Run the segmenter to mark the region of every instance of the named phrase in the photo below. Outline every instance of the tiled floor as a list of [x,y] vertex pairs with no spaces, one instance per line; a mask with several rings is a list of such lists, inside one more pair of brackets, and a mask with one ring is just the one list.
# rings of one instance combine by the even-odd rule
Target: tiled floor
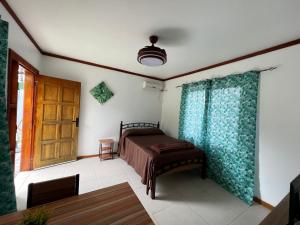
[[202,180],[196,171],[185,172],[169,175],[165,175],[158,178],[157,183],[157,198],[153,201],[145,192],[145,186],[141,184],[140,178],[135,172],[127,163],[120,159],[109,160],[100,162],[98,158],[89,158],[44,169],[28,172],[22,172],[17,175],[15,182],[18,209],[23,209],[26,207],[27,191],[27,187],[30,182],[42,181],[75,174],[80,172],[80,187],[79,192],[83,193],[106,187],[128,181],[149,214],[156,224],[177,225],[175,224],[186,225],[192,224],[203,225],[256,225],[268,214],[268,210],[256,204],[250,207],[237,198],[223,189],[211,180]]
[[20,166],[21,154],[20,152],[16,152],[15,155],[15,162],[14,164],[15,166],[14,171],[16,177],[20,171]]

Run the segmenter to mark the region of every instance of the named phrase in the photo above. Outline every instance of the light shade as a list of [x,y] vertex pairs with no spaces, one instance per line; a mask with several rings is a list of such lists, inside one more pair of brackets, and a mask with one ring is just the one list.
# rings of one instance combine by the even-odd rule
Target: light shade
[[140,63],[144,65],[151,66],[159,66],[164,64],[164,63],[161,59],[153,57],[147,57],[140,59]]
[[151,36],[150,39],[152,46],[147,46],[139,50],[137,59],[139,63],[143,64],[141,65],[152,66],[159,66],[165,64],[167,61],[167,57],[166,52],[165,50],[158,47],[154,46],[154,43],[156,43],[158,39],[156,36]]

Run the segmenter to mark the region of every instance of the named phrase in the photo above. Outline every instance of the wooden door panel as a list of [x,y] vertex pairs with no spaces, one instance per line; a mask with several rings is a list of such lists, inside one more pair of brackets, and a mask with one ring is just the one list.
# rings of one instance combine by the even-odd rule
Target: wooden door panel
[[41,141],[45,141],[56,140],[58,135],[58,125],[56,124],[43,124],[42,126],[41,133],[42,131],[41,137]]
[[54,141],[53,143],[49,143],[43,144],[41,146],[41,155],[40,160],[42,161],[42,165],[44,163],[47,163],[47,161],[52,160],[56,160],[58,155],[57,152],[57,145]]
[[70,103],[74,103],[76,101],[75,98],[75,90],[72,89],[74,88],[67,87],[63,86],[65,87],[62,87],[62,102]]
[[76,119],[74,118],[75,114],[74,116],[75,112],[75,107],[72,105],[62,105],[61,116],[61,120],[72,120]]
[[57,120],[58,112],[58,108],[57,104],[44,104],[43,107],[43,120],[55,120],[53,121]]
[[73,136],[73,124],[71,123],[72,124],[68,123],[65,123],[61,124],[61,130],[60,135],[61,133],[61,139],[67,139],[65,138],[69,139],[68,138],[70,139],[71,138],[72,140]]
[[59,93],[59,86],[55,85],[57,84],[45,83],[44,86],[44,93],[43,100],[46,101],[58,101]]
[[73,152],[72,148],[73,150],[72,144],[73,146],[73,141],[71,140],[69,141],[65,141],[61,142],[60,146],[59,155],[60,158],[71,157],[72,157],[73,153]]
[[71,160],[75,160],[77,156],[77,146],[78,128],[74,121],[79,117],[80,97],[80,83],[76,82],[43,76],[38,76],[37,100],[36,121],[34,168],[45,166]]

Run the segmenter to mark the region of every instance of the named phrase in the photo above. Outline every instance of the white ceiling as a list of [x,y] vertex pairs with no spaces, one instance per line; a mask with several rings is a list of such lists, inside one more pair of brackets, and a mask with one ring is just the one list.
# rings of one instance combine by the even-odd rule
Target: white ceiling
[[[8,0],[8,2],[39,45],[45,51],[131,71],[161,78],[165,78],[193,70],[259,50],[296,39],[300,37],[300,0],[150,0],[25,0]],[[154,68],[141,65],[136,60],[138,50],[149,43],[148,38],[152,33],[161,37],[156,46],[164,48],[168,55],[168,62],[163,66]]]

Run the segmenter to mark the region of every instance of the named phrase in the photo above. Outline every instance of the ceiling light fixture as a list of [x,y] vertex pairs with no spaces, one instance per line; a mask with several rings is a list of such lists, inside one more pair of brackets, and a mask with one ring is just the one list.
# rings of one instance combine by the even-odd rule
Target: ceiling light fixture
[[165,64],[167,61],[167,55],[165,50],[158,47],[155,47],[154,44],[158,41],[158,37],[156,36],[150,36],[150,38],[149,39],[152,44],[151,46],[146,46],[143,48],[139,50],[137,59],[139,63],[143,64],[141,65],[152,66],[159,66]]

